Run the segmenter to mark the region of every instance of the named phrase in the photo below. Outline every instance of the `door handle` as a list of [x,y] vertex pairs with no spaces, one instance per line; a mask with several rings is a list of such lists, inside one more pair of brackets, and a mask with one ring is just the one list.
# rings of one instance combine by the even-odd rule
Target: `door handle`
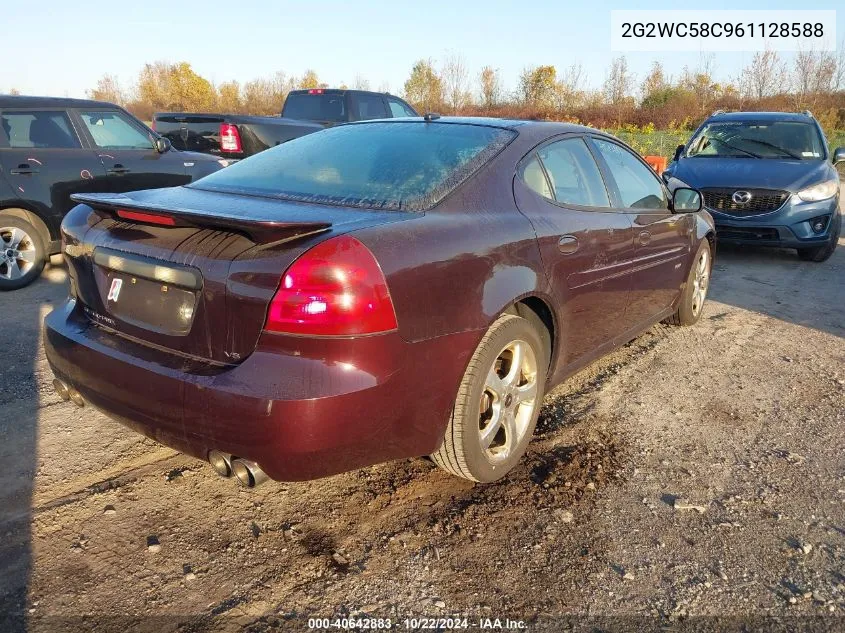
[[20,175],[37,174],[40,170],[37,168],[32,168],[28,163],[24,163],[19,165],[16,169],[11,169],[9,173],[12,175]]
[[559,239],[558,243],[558,247],[559,251],[563,254],[570,254],[574,253],[578,250],[579,246],[578,240],[575,236],[569,235],[564,235]]
[[114,174],[120,174],[127,173],[131,171],[130,169],[125,167],[121,164],[115,164],[113,167],[107,170],[107,173]]
[[638,239],[640,244],[644,246],[648,245],[651,240],[651,233],[647,231],[643,231],[639,233]]

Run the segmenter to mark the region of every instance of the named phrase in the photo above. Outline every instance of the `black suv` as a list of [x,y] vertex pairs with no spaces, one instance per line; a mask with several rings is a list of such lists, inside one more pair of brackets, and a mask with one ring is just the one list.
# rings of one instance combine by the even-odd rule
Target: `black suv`
[[130,114],[114,104],[95,101],[44,97],[0,96],[0,290],[11,290],[25,286],[39,275],[48,257],[60,251],[59,229],[63,216],[76,204],[70,200],[71,194],[82,192],[119,192],[182,185],[226,166],[229,162],[210,155],[174,150],[167,139],[162,138]]

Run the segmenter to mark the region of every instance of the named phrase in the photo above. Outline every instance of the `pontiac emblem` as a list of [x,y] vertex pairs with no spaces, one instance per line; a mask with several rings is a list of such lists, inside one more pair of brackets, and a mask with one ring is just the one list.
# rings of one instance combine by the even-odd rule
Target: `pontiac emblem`
[[123,280],[119,278],[116,278],[112,280],[110,289],[107,297],[107,301],[111,301],[118,302],[119,296],[122,286]]

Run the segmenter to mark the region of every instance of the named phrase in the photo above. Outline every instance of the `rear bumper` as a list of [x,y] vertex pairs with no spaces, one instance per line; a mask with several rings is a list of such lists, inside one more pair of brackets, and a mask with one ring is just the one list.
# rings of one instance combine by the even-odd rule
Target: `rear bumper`
[[[737,217],[709,209],[714,219],[718,240],[727,243],[794,248],[803,248],[824,245],[831,240],[833,220],[838,210],[839,196],[826,200],[814,203],[796,202],[792,199],[788,200],[782,208],[774,212],[750,217]],[[825,230],[818,233],[812,230],[812,222],[819,218],[825,218]]]
[[410,344],[396,333],[353,339],[314,339],[264,334],[255,352],[235,367],[213,367],[127,340],[87,321],[72,299],[45,318],[44,341],[47,358],[56,376],[76,388],[89,403],[129,427],[161,443],[204,460],[213,449],[255,461],[275,480],[312,479],[394,459],[433,453],[440,444],[463,371],[482,332],[468,332]]

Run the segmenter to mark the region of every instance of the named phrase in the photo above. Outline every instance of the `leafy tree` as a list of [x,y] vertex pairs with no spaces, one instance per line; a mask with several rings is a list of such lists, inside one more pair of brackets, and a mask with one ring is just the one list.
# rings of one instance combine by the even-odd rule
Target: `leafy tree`
[[535,108],[548,109],[554,106],[557,92],[557,80],[555,66],[547,65],[524,69],[519,80],[519,93],[524,104]]
[[644,102],[657,93],[664,92],[669,87],[669,83],[666,79],[662,65],[659,61],[653,61],[650,72],[643,81],[641,87],[641,91]]
[[414,65],[410,76],[404,85],[405,98],[423,112],[429,112],[439,109],[443,101],[443,83],[441,78],[435,70],[430,60],[419,60]]
[[137,89],[139,100],[148,104],[156,110],[169,110],[195,112],[213,109],[216,99],[216,93],[210,82],[193,71],[190,64],[186,62],[171,64],[164,62],[157,62],[150,64],[146,64],[141,71]]
[[301,89],[306,89],[323,88],[328,87],[326,83],[321,83],[316,72],[312,69],[308,69],[299,81],[298,86]]
[[225,82],[219,85],[217,89],[217,108],[224,113],[241,113],[243,106],[239,82],[234,81]]
[[501,83],[498,71],[490,66],[484,66],[481,70],[479,76],[481,99],[482,105],[486,108],[490,108],[496,106],[501,99]]

